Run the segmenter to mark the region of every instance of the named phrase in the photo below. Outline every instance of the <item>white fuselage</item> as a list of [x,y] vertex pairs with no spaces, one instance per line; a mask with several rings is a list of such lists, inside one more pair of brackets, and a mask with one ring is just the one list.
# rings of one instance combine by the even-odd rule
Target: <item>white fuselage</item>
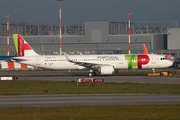
[[14,57],[13,60],[22,59],[22,60],[15,61],[17,62],[34,66],[36,66],[40,68],[52,69],[61,70],[66,70],[81,69],[85,69],[87,68],[84,64],[93,64],[101,66],[102,65],[110,65],[114,67],[114,69],[133,69],[156,68],[163,68],[170,67],[173,63],[173,62],[164,58],[164,55],[148,54],[131,54],[133,55],[125,54],[114,54],[110,55],[70,55],[68,56],[72,61],[80,63],[81,63],[82,61],[83,65],[78,64],[73,63],[68,61],[66,57],[63,55],[58,55],[36,56],[18,57]]

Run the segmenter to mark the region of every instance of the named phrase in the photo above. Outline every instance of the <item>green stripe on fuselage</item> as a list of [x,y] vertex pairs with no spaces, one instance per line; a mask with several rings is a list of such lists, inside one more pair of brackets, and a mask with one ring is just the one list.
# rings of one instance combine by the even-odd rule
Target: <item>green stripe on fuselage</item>
[[132,69],[134,67],[132,66],[138,67],[138,55],[134,55],[130,54],[132,55],[125,55],[125,59],[127,60],[128,64],[128,69]]

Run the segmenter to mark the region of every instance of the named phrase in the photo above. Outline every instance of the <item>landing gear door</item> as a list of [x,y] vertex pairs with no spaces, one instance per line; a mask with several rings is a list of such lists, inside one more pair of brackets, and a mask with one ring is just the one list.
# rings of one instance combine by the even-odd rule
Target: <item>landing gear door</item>
[[39,57],[37,57],[36,60],[36,65],[41,65],[41,60],[40,62],[41,58]]

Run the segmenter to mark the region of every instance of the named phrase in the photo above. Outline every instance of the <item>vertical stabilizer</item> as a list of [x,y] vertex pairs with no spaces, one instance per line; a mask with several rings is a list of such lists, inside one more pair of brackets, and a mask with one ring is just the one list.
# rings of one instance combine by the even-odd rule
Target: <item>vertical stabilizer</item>
[[[15,47],[16,53],[18,54],[18,47],[17,43],[19,42],[17,42],[18,38],[17,40],[18,36],[18,34],[14,34],[12,35]],[[18,56],[19,55],[17,55],[17,56]]]
[[148,54],[148,51],[146,46],[143,42],[142,47],[143,45],[143,54]]
[[32,48],[25,40],[20,34],[13,34],[13,38],[15,47],[17,54],[18,57],[27,56],[34,56],[38,55]]

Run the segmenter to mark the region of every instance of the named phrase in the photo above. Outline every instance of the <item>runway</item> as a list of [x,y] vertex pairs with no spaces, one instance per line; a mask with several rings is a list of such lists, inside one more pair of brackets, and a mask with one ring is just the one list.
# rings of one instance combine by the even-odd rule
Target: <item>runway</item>
[[151,95],[144,94],[146,95],[65,95],[39,96],[15,96],[7,97],[9,96],[1,97],[0,98],[0,106],[1,108],[10,107],[41,107],[56,106],[54,107],[61,106],[70,106],[87,105],[85,106],[92,105],[140,105],[144,104],[148,105],[157,104],[180,104],[180,95],[160,95],[154,94],[156,95],[149,94]]
[[[180,94],[176,95],[167,94],[161,95],[163,94],[130,94],[126,93],[128,94],[108,95],[56,95],[42,96],[44,95],[38,96],[0,96],[0,107],[35,107],[56,106],[62,106],[83,105],[129,105],[150,104],[180,104]],[[84,73],[82,74],[77,71],[78,72],[58,71],[0,71],[0,77],[7,76],[18,76],[19,80],[41,80],[62,81],[76,81],[80,78],[85,78],[89,77]],[[94,78],[104,78],[105,82],[115,82],[122,83],[120,82],[142,83],[152,83],[173,84],[180,84],[180,76],[178,75],[174,75],[171,77],[150,77],[143,75],[136,75],[128,74],[127,75],[123,75],[101,76],[97,76]]]

